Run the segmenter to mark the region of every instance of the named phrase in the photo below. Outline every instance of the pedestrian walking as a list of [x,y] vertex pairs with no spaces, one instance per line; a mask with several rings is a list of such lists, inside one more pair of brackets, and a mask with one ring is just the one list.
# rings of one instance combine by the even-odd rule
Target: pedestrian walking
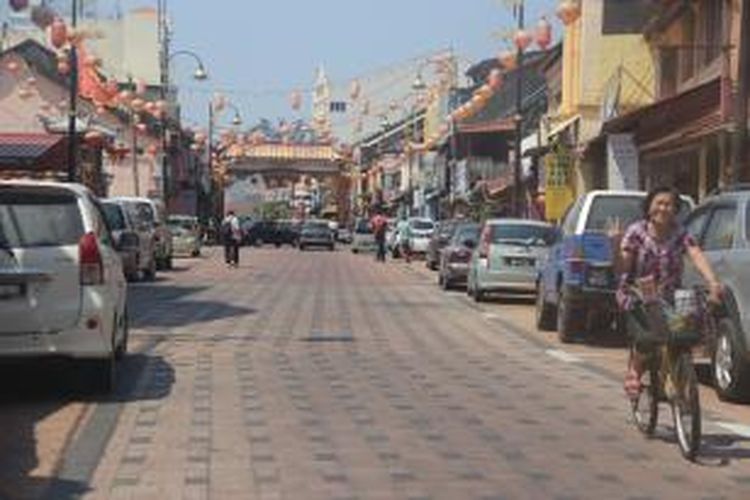
[[403,215],[397,226],[398,243],[400,251],[404,258],[407,264],[411,262],[411,226],[406,215]]
[[221,235],[225,252],[225,261],[228,267],[239,267],[239,249],[242,238],[239,220],[233,211],[229,210],[221,225]]
[[379,262],[386,262],[386,238],[387,220],[380,211],[373,217],[370,223],[377,247],[376,254],[376,260]]

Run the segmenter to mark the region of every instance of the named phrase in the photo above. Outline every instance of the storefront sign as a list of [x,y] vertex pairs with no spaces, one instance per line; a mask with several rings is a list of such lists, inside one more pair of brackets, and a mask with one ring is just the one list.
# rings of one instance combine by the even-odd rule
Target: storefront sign
[[635,190],[639,188],[638,175],[639,164],[638,149],[634,142],[632,134],[611,134],[607,136],[607,162],[608,184],[608,189],[627,190]]
[[573,181],[572,177],[573,159],[568,148],[562,145],[556,145],[550,153],[544,157],[545,183],[545,218],[548,220],[559,220],[562,216],[567,208],[572,202],[574,198]]

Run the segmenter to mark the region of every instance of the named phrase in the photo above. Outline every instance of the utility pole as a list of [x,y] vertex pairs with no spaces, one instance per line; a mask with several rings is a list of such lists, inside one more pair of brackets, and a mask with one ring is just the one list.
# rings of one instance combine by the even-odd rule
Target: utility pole
[[[514,178],[512,202],[513,206],[512,208],[514,215],[520,217],[522,213],[523,196],[521,182],[521,154],[523,127],[523,112],[522,108],[523,104],[524,68],[524,50],[519,46],[517,50],[516,106],[516,123],[514,153],[514,163],[513,168],[514,174]],[[519,0],[515,7],[519,31],[525,28],[524,12],[525,8],[523,0]]]
[[748,177],[748,128],[748,99],[750,92],[750,0],[742,0],[742,6],[740,28],[740,42],[738,50],[738,81],[735,110],[735,129],[733,138],[732,159],[732,182],[736,183]]
[[[78,78],[78,58],[77,49],[75,43],[70,43],[70,82],[69,105],[68,130],[67,171],[67,180],[70,182],[76,182],[77,178],[77,165],[78,143],[76,127],[77,113]],[[71,0],[72,7],[71,18],[71,25],[73,30],[77,29],[78,9],[78,0]]]
[[167,0],[158,0],[158,33],[160,48],[160,96],[163,102],[167,103],[164,115],[162,116],[161,131],[162,160],[161,164],[162,176],[162,194],[164,204],[168,211],[169,197],[169,174],[168,133],[171,105],[171,100],[169,94],[170,77],[169,72],[169,55],[170,36],[168,22]]

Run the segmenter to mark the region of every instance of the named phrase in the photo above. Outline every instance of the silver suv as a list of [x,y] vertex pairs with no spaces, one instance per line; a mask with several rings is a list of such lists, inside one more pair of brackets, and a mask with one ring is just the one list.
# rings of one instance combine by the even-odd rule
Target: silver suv
[[[744,401],[750,400],[750,186],[736,186],[717,192],[708,198],[692,212],[686,223],[688,231],[694,236],[705,253],[720,281],[726,286],[725,300],[727,315],[720,321],[716,338],[708,347],[712,357],[712,375],[715,389],[720,398],[727,400]],[[703,280],[687,259],[685,285],[701,284]]]

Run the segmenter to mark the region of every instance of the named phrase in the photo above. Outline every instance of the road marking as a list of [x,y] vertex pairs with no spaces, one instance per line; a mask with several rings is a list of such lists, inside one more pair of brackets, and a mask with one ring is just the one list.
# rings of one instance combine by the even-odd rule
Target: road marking
[[549,356],[567,363],[582,363],[583,361],[580,357],[562,350],[556,349],[548,349],[544,352]]
[[500,319],[500,315],[493,313],[485,312],[484,314],[483,312],[483,317],[488,320],[491,320]]
[[750,438],[750,425],[746,425],[727,422],[714,421],[715,424],[728,430],[735,434],[746,438]]

